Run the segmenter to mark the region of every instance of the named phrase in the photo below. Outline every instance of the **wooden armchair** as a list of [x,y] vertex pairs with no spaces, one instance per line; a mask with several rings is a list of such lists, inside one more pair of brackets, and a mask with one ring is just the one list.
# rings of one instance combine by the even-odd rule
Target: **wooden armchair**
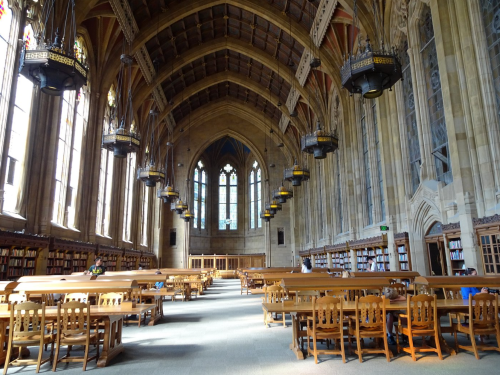
[[[45,305],[32,302],[22,302],[13,306],[10,314],[8,346],[4,368],[4,375],[6,374],[9,366],[23,366],[37,364],[36,373],[38,373],[41,365],[53,359],[54,342],[54,338],[53,334],[47,334],[45,324]],[[38,359],[22,359],[21,355],[22,351],[21,348],[30,346],[39,346]],[[51,352],[49,358],[43,359],[43,345],[51,343]],[[10,360],[14,348],[18,348],[19,354],[17,358],[11,361]]]
[[186,300],[187,296],[187,290],[185,282],[183,276],[178,276],[173,279],[173,289],[174,293],[172,296],[172,301],[176,301],[176,296],[179,295],[181,296],[183,302]]
[[406,298],[407,296],[407,287],[405,284],[401,283],[392,283],[390,286],[390,288],[394,289],[398,294],[398,295],[402,296]]
[[69,293],[64,296],[64,303],[67,303],[73,301],[81,302],[86,303],[88,299],[88,293]]
[[[419,294],[421,295],[407,297],[407,310],[406,314],[400,314],[398,320],[398,326],[396,326],[396,336],[398,353],[401,351],[398,332],[400,332],[408,337],[410,347],[402,348],[404,352],[411,353],[413,361],[416,361],[415,352],[436,352],[441,360],[443,359],[439,340],[439,318],[437,314],[437,299],[436,295],[430,296],[431,295]],[[425,344],[424,336],[434,336],[436,345],[436,349]],[[417,336],[421,336],[423,340],[421,347],[414,347],[413,338]]]
[[[445,327],[441,326],[441,334],[448,333],[453,335],[455,334],[458,317],[458,313],[448,313],[450,325]],[[443,288],[444,296],[446,300],[462,300],[461,288]]]
[[100,294],[98,300],[98,306],[119,306],[123,300],[123,293],[106,293],[104,294]]
[[[498,296],[485,293],[481,293],[473,296],[469,294],[469,314],[460,313],[455,332],[454,331],[456,349],[458,354],[459,348],[474,352],[476,359],[480,360],[478,350],[494,350],[500,352],[500,333],[498,303]],[[483,344],[476,344],[475,339],[475,335],[495,335],[497,342],[496,346]],[[457,334],[458,332],[466,334],[470,336],[471,346],[458,345]],[[468,317],[468,323],[461,320]]]
[[[281,286],[277,286],[273,285],[266,288],[265,294],[263,298],[263,303],[282,303],[285,297],[283,288]],[[276,312],[274,316],[272,313],[267,313],[264,309],[264,323],[267,329],[270,323],[282,323],[284,328],[286,327],[285,316],[285,312],[281,313],[281,318],[279,318],[279,314]]]
[[45,306],[55,306],[54,294],[50,293],[51,294],[43,294],[42,297],[42,302],[46,303],[45,304]]
[[[351,342],[352,335],[356,337],[357,349],[355,352],[358,356],[361,363],[362,361],[362,355],[366,353],[378,353],[385,354],[387,361],[390,362],[390,355],[388,347],[387,336],[386,320],[385,297],[373,296],[360,297],[356,297],[355,304],[355,312],[354,323],[352,318],[349,319],[348,337],[350,354],[352,353]],[[365,338],[375,338],[379,339],[376,348],[361,348],[361,340]],[[382,339],[384,346],[382,349],[380,346],[380,339]]]
[[[343,312],[343,299],[326,296],[318,299],[314,297],[312,302],[313,316],[308,318],[307,331],[307,345],[308,355],[314,355],[315,363],[318,364],[318,355],[325,354],[341,355],[345,364],[344,339],[344,332],[343,325],[344,321]],[[335,349],[318,350],[317,345],[317,340],[327,340],[334,339],[340,341],[340,350],[338,347]],[[313,337],[313,348],[310,347],[310,337]]]
[[250,279],[249,279],[248,275],[245,274],[240,276],[240,280],[241,286],[240,295],[242,295],[244,290],[245,290],[247,295],[248,295],[249,290],[253,288],[252,280]]
[[[83,362],[83,371],[85,371],[88,362],[99,357],[99,335],[96,327],[91,334],[90,309],[90,304],[88,300],[87,303],[72,301],[61,305],[58,301],[57,321],[56,322],[57,329],[55,361],[53,363],[53,371],[56,371],[57,364],[60,362]],[[83,345],[85,349],[84,355],[79,357],[69,356],[73,345]],[[90,344],[97,345],[96,353],[93,357],[89,357]],[[67,354],[59,359],[59,352],[62,346],[68,346]]]

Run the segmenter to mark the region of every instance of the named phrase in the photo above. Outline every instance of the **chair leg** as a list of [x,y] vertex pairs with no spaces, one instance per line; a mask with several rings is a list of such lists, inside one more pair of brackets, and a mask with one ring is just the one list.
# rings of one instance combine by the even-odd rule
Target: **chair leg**
[[416,361],[415,350],[413,342],[413,337],[412,335],[408,335],[408,339],[410,346],[411,353],[413,361]]
[[313,335],[313,351],[315,360],[315,364],[318,364],[318,360],[317,357],[318,356],[317,349],[317,342],[316,335]]
[[441,348],[440,338],[438,332],[436,332],[435,339],[436,347],[438,356],[440,360],[444,360],[443,359]]
[[340,340],[340,345],[342,356],[343,363],[346,363],[345,354],[344,341],[342,329],[341,327]]
[[4,369],[3,375],[4,375],[7,373],[8,367],[10,363],[10,360],[12,352],[12,346],[10,342],[9,341],[8,348],[5,360]]
[[88,361],[88,356],[90,344],[88,345],[86,345],[84,357],[83,364],[83,371],[86,371],[86,369]]
[[358,354],[359,362],[362,363],[362,354],[361,343],[361,339],[358,337],[356,337],[357,345]]
[[[43,356],[44,346],[43,340],[41,339],[41,342],[39,346],[39,351],[37,363],[36,373],[39,373],[40,368]],[[43,330],[42,332],[42,337],[43,339]]]
[[57,371],[56,370],[57,365],[59,356],[60,344],[58,343],[55,350],[55,354],[53,364],[53,372]]
[[476,359],[480,359],[478,352],[476,343],[475,338],[475,334],[474,336],[471,332],[470,338],[471,336],[471,341],[473,349]]
[[384,345],[386,357],[387,361],[390,362],[389,348],[388,347],[387,335],[386,334],[383,338]]

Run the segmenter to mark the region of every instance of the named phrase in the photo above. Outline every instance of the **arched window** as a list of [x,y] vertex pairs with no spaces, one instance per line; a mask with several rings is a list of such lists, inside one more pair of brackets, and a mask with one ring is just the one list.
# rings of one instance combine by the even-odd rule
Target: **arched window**
[[237,179],[236,170],[229,163],[221,169],[219,177],[219,230],[237,230]]
[[205,229],[206,205],[207,178],[207,177],[204,165],[201,160],[197,163],[197,167],[195,168],[193,181],[194,181],[193,191],[194,189],[193,210],[194,217],[193,224],[193,228]]
[[424,77],[426,96],[428,107],[429,120],[432,139],[432,146],[437,180],[448,184],[452,182],[451,164],[448,145],[448,139],[445,119],[438,62],[431,11],[430,7],[424,5],[423,13],[421,18],[419,30],[420,34],[420,52],[424,69]]
[[250,228],[255,229],[257,223],[257,228],[262,228],[262,219],[260,218],[261,204],[261,170],[256,160],[252,166],[250,173],[249,178],[250,216]]
[[[111,209],[110,205],[111,201],[113,166],[114,159],[113,152],[102,148],[101,155],[99,185],[97,205],[96,226],[96,233],[107,236],[109,233],[109,229]],[[108,103],[105,114],[103,127],[108,130],[114,127],[114,120],[115,122],[114,111],[116,103],[116,93],[113,85],[108,93]]]
[[134,187],[136,168],[136,153],[129,153],[127,156],[127,171],[125,185],[125,195],[124,210],[123,233],[123,238],[126,242],[131,240],[131,227],[132,207]]
[[493,85],[495,89],[496,102],[497,106],[497,112],[500,120],[500,55],[498,52],[500,45],[500,2],[488,0],[480,0],[480,2],[486,35],[486,44],[488,49],[488,53],[490,57],[491,69],[492,69]]
[[[5,184],[5,191],[4,210],[11,212],[18,213],[23,183],[22,181],[25,177],[24,169],[28,132],[30,122],[33,88],[33,83],[20,74],[18,77],[12,124],[16,124],[12,128],[11,133],[8,154],[6,179]],[[24,41],[27,49],[32,49],[36,48],[35,41],[32,37],[33,33],[32,27],[29,23],[24,30]]]
[[421,160],[420,149],[416,119],[415,102],[409,56],[406,52],[408,48],[407,40],[404,43],[405,51],[402,55],[401,64],[402,62],[402,72],[403,78],[402,82],[404,106],[405,110],[406,130],[408,146],[408,153],[410,166],[411,186],[411,193],[414,194],[420,183],[420,176],[419,176]]

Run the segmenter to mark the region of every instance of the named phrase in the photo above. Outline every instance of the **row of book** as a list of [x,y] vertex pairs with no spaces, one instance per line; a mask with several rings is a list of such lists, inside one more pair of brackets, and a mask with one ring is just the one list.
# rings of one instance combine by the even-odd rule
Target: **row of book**
[[450,256],[451,260],[463,260],[463,251],[461,250],[456,250],[454,251],[450,251]]
[[456,240],[454,241],[450,241],[449,244],[449,248],[452,249],[460,249],[462,248],[461,241],[462,240]]

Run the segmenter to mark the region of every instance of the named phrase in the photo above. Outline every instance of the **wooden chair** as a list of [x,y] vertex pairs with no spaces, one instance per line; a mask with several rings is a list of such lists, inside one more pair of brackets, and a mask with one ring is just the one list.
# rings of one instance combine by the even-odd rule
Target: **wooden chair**
[[192,275],[190,276],[189,277],[189,281],[192,282],[197,282],[194,284],[194,288],[192,285],[191,288],[191,295],[193,295],[194,294],[196,298],[201,294],[203,293],[203,286],[202,282],[201,277],[200,275]]
[[99,295],[98,302],[98,306],[119,306],[123,300],[123,293],[104,293]]
[[[413,361],[416,361],[415,352],[436,352],[441,360],[443,359],[439,340],[439,319],[437,313],[437,299],[436,295],[431,296],[424,294],[407,297],[407,310],[406,314],[400,314],[398,318],[398,326],[396,326],[396,336],[398,353],[400,353],[399,337],[398,332],[400,332],[408,337],[410,347],[402,348],[404,352],[411,353]],[[436,349],[426,345],[425,336],[434,336],[436,345]],[[413,337],[422,336],[422,347],[414,347]]]
[[67,303],[73,301],[81,302],[86,303],[88,299],[88,293],[69,293],[64,296],[64,303]]
[[[308,339],[307,344],[308,355],[314,355],[315,363],[318,363],[317,355],[324,354],[342,355],[342,359],[345,364],[344,339],[344,332],[343,325],[344,321],[343,312],[343,299],[326,296],[318,299],[314,297],[312,303],[313,317],[308,317],[307,332]],[[340,341],[340,350],[337,345],[336,350],[330,349],[322,350],[318,350],[317,345],[317,340],[328,340],[333,339]],[[309,337],[313,337],[313,348],[310,347],[310,341]]]
[[[354,351],[358,355],[360,363],[362,360],[362,355],[366,353],[377,353],[385,354],[388,362],[390,362],[390,356],[387,339],[386,317],[385,300],[385,296],[368,296],[360,298],[356,297],[355,304],[355,311],[354,324],[352,318],[349,319],[348,337],[350,354],[352,353],[351,342],[351,337],[355,335],[358,349]],[[365,338],[373,338],[382,339],[385,348],[381,348],[378,344],[376,348],[361,348],[361,341]]]
[[[47,334],[45,330],[45,305],[32,302],[17,303],[12,307],[10,317],[8,346],[4,369],[4,375],[6,374],[9,366],[23,366],[37,364],[36,373],[38,373],[41,365],[53,359],[54,342],[54,338],[53,334]],[[37,346],[39,347],[38,359],[21,359],[22,347]],[[43,352],[43,345],[51,342],[51,352],[49,357],[45,359],[42,358]],[[19,354],[15,360],[10,361],[10,359],[14,348],[18,348]]]
[[1,294],[0,297],[0,303],[6,303],[7,299],[8,301],[7,295],[3,294]]
[[[57,363],[62,362],[83,362],[83,371],[85,371],[88,362],[99,357],[99,335],[96,327],[91,334],[90,309],[90,302],[85,303],[76,301],[72,301],[61,305],[59,301],[56,307],[58,307],[56,324],[57,330],[55,360],[53,364],[53,371],[56,371]],[[84,356],[77,357],[69,355],[73,345],[83,345],[85,348]],[[59,351],[64,344],[68,347],[66,355],[59,359]],[[93,357],[89,357],[90,344],[97,345],[96,353]]]
[[54,294],[50,294],[52,293],[48,294],[43,294],[42,297],[42,302],[46,303],[45,304],[45,306],[55,306]]
[[253,288],[252,280],[247,277],[249,276],[245,274],[240,276],[240,282],[241,286],[240,295],[242,295],[244,290],[245,290],[247,295],[248,295],[249,290]]
[[[266,288],[265,294],[263,298],[263,303],[279,303],[281,304],[284,300],[284,292],[282,287],[274,285]],[[286,326],[285,317],[285,313],[281,313],[281,319],[277,312],[273,317],[273,313],[267,313],[264,309],[264,323],[267,329],[270,323],[282,323],[284,328]]]
[[[460,313],[454,334],[455,338],[456,351],[458,352],[459,348],[474,352],[476,359],[480,360],[478,350],[486,351],[491,350],[500,351],[500,333],[498,303],[498,296],[485,293],[480,293],[473,296],[469,294],[469,314]],[[476,343],[475,338],[476,335],[496,335],[497,346]],[[458,332],[466,334],[470,336],[471,346],[458,345],[457,334]],[[468,323],[462,321],[466,316],[468,319]]]
[[176,296],[179,295],[181,296],[183,302],[185,301],[186,297],[186,286],[184,281],[184,277],[180,276],[173,278],[173,289],[174,293],[172,296],[172,301],[176,301]]
[[399,294],[397,295],[404,296],[406,299],[407,295],[407,287],[405,284],[401,283],[392,283],[389,287],[393,289]]
[[345,290],[345,298],[347,302],[351,302],[355,301],[356,297],[364,297],[365,295],[365,291],[360,289],[355,289],[353,290]]
[[[450,325],[449,327],[445,327],[441,326],[441,334],[448,333],[454,335],[455,333],[458,317],[458,313],[448,313]],[[444,296],[446,300],[462,300],[461,288],[443,288]]]

